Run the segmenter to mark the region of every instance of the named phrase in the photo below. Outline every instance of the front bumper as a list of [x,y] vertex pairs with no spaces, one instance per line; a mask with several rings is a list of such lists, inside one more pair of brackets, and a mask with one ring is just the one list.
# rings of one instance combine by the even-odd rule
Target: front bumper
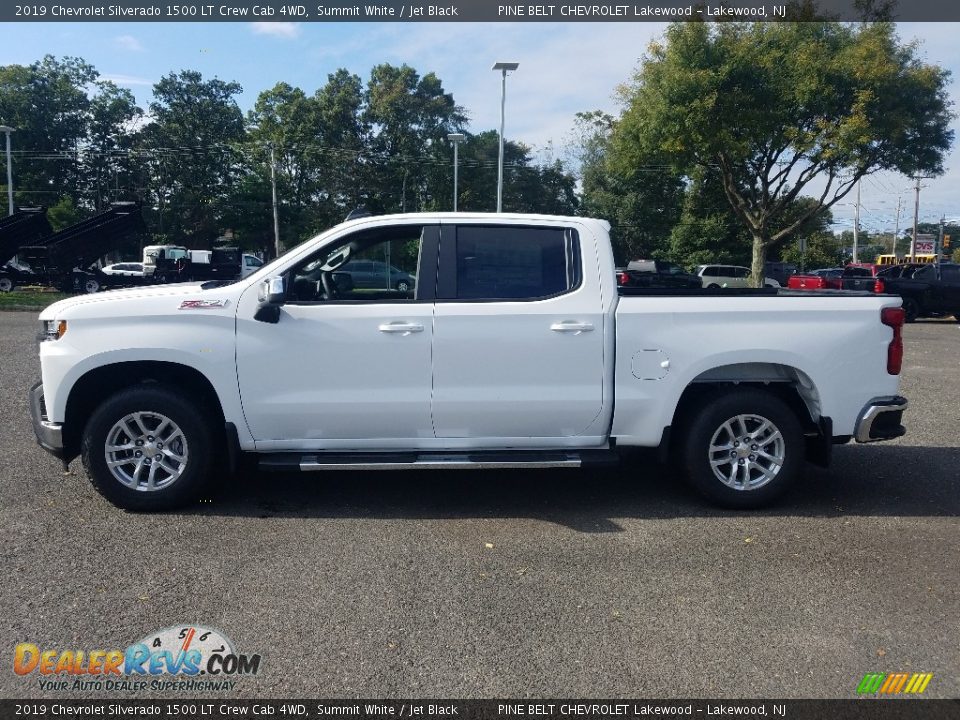
[[29,390],[29,403],[34,431],[39,445],[44,449],[59,459],[66,461],[67,453],[63,439],[63,425],[59,423],[53,423],[47,420],[44,402],[42,383],[38,382]]
[[901,396],[886,397],[875,398],[868,403],[859,414],[854,436],[857,442],[862,443],[879,441],[892,439],[903,436],[907,431],[901,423],[902,415],[908,404],[907,399]]

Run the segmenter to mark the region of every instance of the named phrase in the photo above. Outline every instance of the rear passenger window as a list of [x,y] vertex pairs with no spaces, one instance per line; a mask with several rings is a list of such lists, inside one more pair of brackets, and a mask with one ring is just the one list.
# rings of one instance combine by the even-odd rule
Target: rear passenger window
[[459,226],[456,233],[455,253],[443,252],[448,260],[440,276],[455,274],[455,287],[441,279],[440,297],[445,299],[526,300],[555,296],[575,288],[580,282],[579,253],[574,232],[556,228]]

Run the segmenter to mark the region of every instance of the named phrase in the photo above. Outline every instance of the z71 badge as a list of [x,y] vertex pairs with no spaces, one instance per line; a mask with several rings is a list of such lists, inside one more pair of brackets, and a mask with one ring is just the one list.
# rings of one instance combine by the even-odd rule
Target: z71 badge
[[189,309],[197,310],[210,309],[217,309],[225,307],[228,301],[225,299],[220,299],[216,300],[186,300],[182,301],[179,307],[180,310]]

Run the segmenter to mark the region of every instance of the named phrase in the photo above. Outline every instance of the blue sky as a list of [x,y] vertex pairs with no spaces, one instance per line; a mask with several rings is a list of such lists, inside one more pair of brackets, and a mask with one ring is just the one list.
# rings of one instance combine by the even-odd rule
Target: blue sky
[[[6,23],[0,48],[0,64],[31,63],[46,54],[80,56],[95,66],[102,76],[132,90],[144,108],[149,103],[152,84],[167,73],[189,68],[201,71],[204,76],[238,81],[245,89],[239,100],[242,109],[249,110],[259,92],[282,80],[310,92],[323,85],[328,74],[342,66],[366,79],[372,66],[382,62],[410,65],[422,73],[436,71],[446,88],[467,111],[472,132],[498,127],[500,76],[489,69],[496,60],[519,60],[521,68],[508,79],[506,136],[531,146],[541,154],[563,157],[576,111],[601,109],[616,115],[619,110],[615,95],[617,85],[629,79],[649,41],[660,36],[665,26],[651,23],[275,23]],[[901,230],[912,223],[913,194],[908,179],[891,173],[865,179],[861,189],[861,226],[869,230],[893,230],[898,198],[902,196]],[[960,98],[960,47],[955,43],[960,24],[900,24],[901,39],[921,41],[921,56],[954,72],[951,93],[955,102]],[[947,175],[922,184],[920,220],[938,220],[941,214],[960,220],[960,150],[955,149],[947,160]],[[853,195],[834,210],[837,230],[852,228]]]

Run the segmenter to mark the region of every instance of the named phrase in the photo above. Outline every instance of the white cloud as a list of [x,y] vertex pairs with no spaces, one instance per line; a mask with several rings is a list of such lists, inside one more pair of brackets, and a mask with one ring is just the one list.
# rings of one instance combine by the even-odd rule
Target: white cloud
[[120,86],[152,86],[155,81],[145,78],[123,74],[101,74],[99,80],[108,81]]
[[560,154],[574,125],[576,112],[600,109],[617,116],[619,109],[615,96],[616,86],[630,80],[650,41],[662,35],[666,25],[653,23],[564,23],[426,24],[389,26],[389,35],[377,39],[383,61],[409,63],[421,73],[435,71],[459,104],[465,107],[470,115],[470,131],[478,132],[499,127],[500,76],[490,69],[495,60],[514,60],[520,63],[518,71],[507,76],[506,137],[543,151],[552,141],[555,154]]
[[123,50],[138,52],[145,49],[138,39],[130,35],[122,35],[114,38],[115,45]]
[[276,37],[291,39],[299,37],[301,33],[301,28],[299,23],[289,22],[254,22],[250,24],[251,29],[255,34],[268,35]]

